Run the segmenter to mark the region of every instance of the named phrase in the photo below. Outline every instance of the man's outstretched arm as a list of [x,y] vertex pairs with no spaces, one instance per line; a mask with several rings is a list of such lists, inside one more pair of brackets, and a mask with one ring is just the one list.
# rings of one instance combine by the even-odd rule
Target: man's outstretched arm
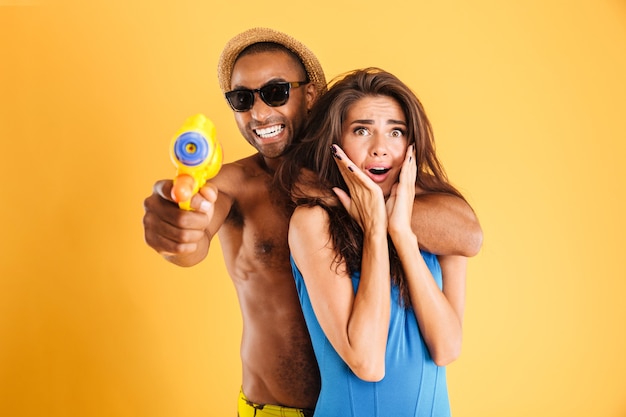
[[482,245],[483,237],[482,229],[476,215],[468,203],[459,197],[450,194],[438,193],[425,193],[416,195],[412,218],[412,228],[418,238],[420,248],[437,255],[457,255],[469,257],[474,256],[478,253]]

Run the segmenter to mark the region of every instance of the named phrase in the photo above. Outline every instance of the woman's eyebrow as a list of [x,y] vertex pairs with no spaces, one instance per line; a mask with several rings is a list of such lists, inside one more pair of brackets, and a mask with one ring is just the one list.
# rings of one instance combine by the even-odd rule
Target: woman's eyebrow
[[[374,124],[374,120],[370,119],[358,119],[351,122],[350,121],[350,125],[355,124],[364,124],[369,125]],[[390,119],[386,121],[386,124],[391,125],[396,124],[406,126],[407,124],[405,121],[401,120]]]
[[374,124],[374,121],[371,119],[358,119],[353,121],[349,124]]

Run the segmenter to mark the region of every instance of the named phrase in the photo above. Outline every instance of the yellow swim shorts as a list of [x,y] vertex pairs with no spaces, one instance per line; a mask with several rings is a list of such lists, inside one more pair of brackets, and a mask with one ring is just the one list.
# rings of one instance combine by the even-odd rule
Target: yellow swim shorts
[[313,410],[293,408],[267,404],[257,404],[250,401],[246,398],[242,390],[240,392],[238,404],[238,417],[313,417]]

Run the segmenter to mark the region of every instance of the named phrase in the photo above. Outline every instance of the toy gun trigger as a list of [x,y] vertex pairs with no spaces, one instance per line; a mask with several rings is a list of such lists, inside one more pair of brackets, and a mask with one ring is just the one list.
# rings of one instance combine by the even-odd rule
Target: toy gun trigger
[[191,175],[187,174],[181,174],[174,178],[174,182],[172,190],[171,195],[174,200],[179,203],[179,207],[186,210],[190,210],[191,209],[190,205],[191,199],[195,193],[196,183],[195,179]]

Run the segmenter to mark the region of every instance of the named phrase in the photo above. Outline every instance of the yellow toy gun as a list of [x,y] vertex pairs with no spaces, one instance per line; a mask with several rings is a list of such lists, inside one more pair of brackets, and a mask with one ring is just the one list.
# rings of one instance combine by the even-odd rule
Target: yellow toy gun
[[191,199],[207,181],[218,173],[222,164],[222,148],[216,137],[214,124],[202,114],[197,114],[187,119],[171,141],[170,154],[172,161],[177,168],[177,172],[172,189],[172,198],[178,203],[180,208],[191,211],[190,203]]

